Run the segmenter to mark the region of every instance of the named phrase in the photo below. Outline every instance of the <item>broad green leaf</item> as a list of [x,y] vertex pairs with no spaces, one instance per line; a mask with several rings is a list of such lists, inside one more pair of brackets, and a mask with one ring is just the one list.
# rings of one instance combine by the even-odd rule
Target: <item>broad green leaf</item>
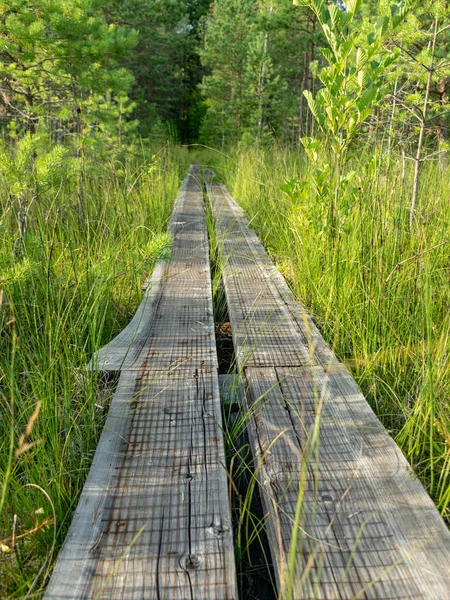
[[354,47],[354,39],[350,39],[345,42],[341,44],[340,48],[340,52],[339,52],[341,60],[343,60],[347,59],[347,58]]
[[314,143],[318,142],[319,141],[311,137],[302,137],[300,140],[305,149],[307,149],[311,148]]
[[348,25],[349,25],[350,21],[352,20],[353,16],[351,13],[347,12],[342,12],[341,15],[341,27],[342,29]]
[[331,64],[335,62],[335,58],[333,52],[328,48],[321,48],[320,50],[325,59]]
[[375,25],[377,30],[383,35],[387,32],[389,24],[389,19],[385,16],[378,18]]
[[361,8],[362,4],[362,0],[346,0],[346,5],[349,12],[353,15],[357,14]]
[[322,88],[319,92],[317,97],[322,99],[325,104],[328,105],[335,105],[338,100],[337,96],[332,94],[332,88],[327,88],[329,89]]
[[341,74],[336,75],[336,76],[332,86],[331,87],[331,94],[333,95],[337,95],[342,89],[345,79],[343,75]]
[[293,0],[293,4],[298,6],[309,7],[318,15],[320,15],[323,9],[325,2],[325,0]]
[[364,50],[360,47],[357,49],[356,58],[356,68],[358,71],[362,69],[365,65],[367,60],[367,56]]
[[341,22],[341,12],[337,5],[333,4],[328,5],[328,9],[330,16],[331,20],[331,24],[333,28],[339,30],[339,26]]
[[335,50],[336,46],[336,39],[334,34],[328,24],[324,23],[322,25],[322,29],[324,34],[327,39],[327,40],[334,50]]
[[316,14],[320,15],[322,12],[325,4],[325,0],[311,0],[311,3],[313,7]]
[[311,92],[308,90],[304,90],[303,94],[306,98],[310,109],[313,115],[320,124],[322,125],[324,120],[324,117],[317,102],[313,97]]
[[319,152],[322,147],[322,142],[314,138],[308,137],[304,137],[300,140],[310,159],[314,162],[318,161],[319,156]]
[[394,52],[384,58],[383,65],[385,68],[389,66],[394,63],[397,59],[398,57],[398,53],[396,52]]
[[339,113],[336,107],[332,106],[329,106],[325,109],[333,131],[336,132],[338,128],[338,121]]
[[407,4],[403,4],[399,5],[395,4],[391,6],[391,20],[393,28],[396,28],[404,19],[408,13],[410,8]]
[[372,114],[372,110],[371,108],[367,108],[364,110],[360,111],[359,115],[360,121],[360,123],[362,123]]
[[364,91],[364,92],[357,102],[357,106],[360,113],[371,107],[372,104],[376,96],[377,88],[373,85]]
[[366,75],[365,71],[363,70],[359,70],[358,73],[357,77],[358,85],[361,87],[363,87],[364,83],[364,79]]

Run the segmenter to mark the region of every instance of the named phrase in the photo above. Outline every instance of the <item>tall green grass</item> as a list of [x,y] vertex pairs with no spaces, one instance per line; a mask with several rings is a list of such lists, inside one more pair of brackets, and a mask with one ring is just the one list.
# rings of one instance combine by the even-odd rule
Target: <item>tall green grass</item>
[[[424,164],[417,227],[410,234],[408,209],[412,180],[412,167],[407,165],[404,178],[402,162],[393,155],[384,155],[381,148],[374,148],[369,157],[364,151],[352,158],[348,168],[361,176],[345,215],[340,221],[337,234],[332,241],[326,227],[325,210],[314,191],[313,170],[302,153],[275,149],[266,151],[242,150],[229,154],[205,153],[199,157],[202,162],[212,166],[250,216],[253,226],[280,267],[295,293],[304,303],[336,353],[352,370],[364,393],[380,418],[399,444],[444,516],[449,516],[450,504],[450,219],[448,200],[450,193],[450,173],[441,171],[437,163]],[[286,182],[303,193],[286,193]]]
[[29,597],[39,594],[68,526],[93,457],[112,391],[86,366],[94,351],[114,337],[129,320],[142,296],[141,285],[158,258],[170,252],[170,240],[166,233],[166,224],[183,175],[189,163],[186,151],[167,146],[151,158],[128,163],[120,162],[97,164],[91,159],[82,175],[64,181],[58,189],[40,196],[31,209],[24,253],[13,254],[14,241],[17,237],[17,209],[3,182],[0,197],[0,288],[3,292],[0,310],[0,535],[0,597]]

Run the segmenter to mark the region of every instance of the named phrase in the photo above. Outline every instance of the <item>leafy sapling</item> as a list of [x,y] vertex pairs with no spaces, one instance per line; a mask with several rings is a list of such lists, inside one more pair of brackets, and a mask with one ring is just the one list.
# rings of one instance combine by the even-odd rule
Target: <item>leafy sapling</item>
[[374,23],[364,23],[365,34],[360,33],[362,21],[361,14],[362,0],[349,0],[345,2],[328,3],[323,0],[294,0],[294,4],[307,7],[314,13],[326,39],[328,46],[320,49],[326,64],[318,71],[317,76],[322,86],[315,95],[305,89],[304,94],[321,134],[321,139],[308,137],[301,140],[309,158],[316,167],[313,174],[315,189],[324,190],[324,177],[328,177],[328,223],[333,240],[338,227],[338,213],[344,218],[352,203],[347,201],[354,194],[355,188],[352,182],[357,179],[356,173],[344,172],[350,146],[357,136],[363,124],[374,111],[387,92],[385,85],[385,73],[398,58],[398,49],[387,49],[385,42],[390,32],[398,26],[408,12],[408,4],[392,5],[390,17],[381,15]]
[[39,195],[59,186],[70,174],[75,174],[79,169],[79,160],[69,156],[69,151],[61,145],[57,145],[47,150],[45,136],[28,133],[18,141],[16,149],[12,150],[3,145],[0,148],[0,174],[8,187],[13,208],[17,215],[18,235],[14,243],[14,254],[23,256],[26,252],[26,241],[29,224],[30,211],[38,200]]

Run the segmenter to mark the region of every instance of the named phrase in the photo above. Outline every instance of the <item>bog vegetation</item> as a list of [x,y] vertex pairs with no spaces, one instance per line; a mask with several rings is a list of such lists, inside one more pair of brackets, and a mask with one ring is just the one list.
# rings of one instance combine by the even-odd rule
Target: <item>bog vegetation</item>
[[450,235],[448,143],[450,72],[450,9],[444,0],[405,1],[401,0],[252,0],[10,0],[0,3],[0,211],[0,596],[31,598],[43,590],[89,468],[112,390],[86,367],[93,352],[109,340],[127,323],[141,297],[141,284],[158,259],[171,253],[166,224],[180,181],[192,159],[212,166],[251,216],[251,222],[340,359],[349,366],[377,414],[399,444],[444,516],[450,515]]

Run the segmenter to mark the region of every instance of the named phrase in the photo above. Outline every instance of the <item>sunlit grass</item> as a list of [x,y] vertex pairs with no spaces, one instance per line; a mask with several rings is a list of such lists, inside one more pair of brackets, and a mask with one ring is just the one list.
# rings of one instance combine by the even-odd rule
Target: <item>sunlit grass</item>
[[[253,226],[278,264],[295,293],[304,303],[339,358],[351,368],[364,393],[385,425],[398,442],[443,515],[448,515],[450,503],[450,402],[449,320],[450,294],[449,268],[450,250],[450,214],[447,209],[450,186],[448,172],[441,172],[436,162],[424,165],[419,213],[416,227],[411,235],[408,224],[411,173],[408,167],[403,181],[400,158],[372,148],[371,159],[362,151],[353,157],[347,169],[356,171],[361,177],[352,202],[341,219],[336,240],[332,243],[312,186],[312,170],[301,151],[293,152],[274,149],[268,151],[242,150],[226,155],[207,151],[200,155],[201,162],[212,165],[238,201],[248,212]],[[305,182],[306,193],[302,196],[287,193],[281,188],[290,180]]]
[[0,542],[0,597],[17,597],[39,592],[67,530],[93,456],[112,392],[87,365],[94,351],[114,337],[130,319],[142,297],[141,286],[159,258],[167,255],[170,244],[166,231],[167,221],[189,161],[185,151],[166,147],[148,161],[144,157],[135,164],[118,163],[99,165],[91,161],[80,195],[78,181],[65,181],[58,191],[39,198],[30,212],[24,255],[12,252],[17,233],[16,207],[3,186],[0,203],[0,225],[2,236],[0,255],[0,288],[2,292],[0,311],[0,396],[1,408],[0,441]]

